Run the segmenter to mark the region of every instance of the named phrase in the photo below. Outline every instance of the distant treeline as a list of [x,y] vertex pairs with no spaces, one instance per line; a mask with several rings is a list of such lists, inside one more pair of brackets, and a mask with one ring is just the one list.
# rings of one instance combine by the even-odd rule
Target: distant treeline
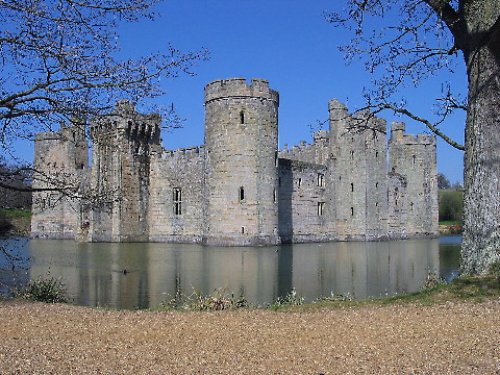
[[462,223],[463,217],[463,190],[446,189],[448,190],[439,190],[439,221],[454,221]]

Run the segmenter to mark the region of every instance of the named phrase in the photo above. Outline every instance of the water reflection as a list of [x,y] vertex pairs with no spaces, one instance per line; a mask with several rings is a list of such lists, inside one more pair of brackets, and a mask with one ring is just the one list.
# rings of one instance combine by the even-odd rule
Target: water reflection
[[317,244],[306,244],[259,248],[207,248],[195,245],[160,244],[154,243],[115,244],[107,243],[80,244],[70,241],[31,240],[26,247],[26,252],[31,258],[30,278],[33,279],[50,271],[51,275],[63,277],[70,297],[76,304],[122,308],[140,308],[153,307],[173,297],[178,291],[187,296],[195,289],[207,295],[217,288],[224,287],[238,295],[244,295],[252,304],[261,305],[270,303],[279,296],[284,296],[294,288],[308,300],[332,294],[350,295],[357,299],[417,290],[422,287],[429,272],[449,278],[456,274],[458,267],[458,252],[460,237],[440,245],[439,240],[419,240],[365,243],[361,242]]

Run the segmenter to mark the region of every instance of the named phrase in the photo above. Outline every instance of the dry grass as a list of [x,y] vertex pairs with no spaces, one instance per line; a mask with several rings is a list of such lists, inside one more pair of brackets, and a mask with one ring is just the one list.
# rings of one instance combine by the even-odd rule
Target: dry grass
[[425,306],[415,304],[353,307],[301,312],[277,312],[266,310],[242,310],[227,312],[179,312],[123,311],[101,310],[67,305],[20,302],[0,302],[0,314],[2,318],[0,348],[0,374],[7,374],[206,374],[367,374],[500,374],[500,299],[480,303],[454,302]]

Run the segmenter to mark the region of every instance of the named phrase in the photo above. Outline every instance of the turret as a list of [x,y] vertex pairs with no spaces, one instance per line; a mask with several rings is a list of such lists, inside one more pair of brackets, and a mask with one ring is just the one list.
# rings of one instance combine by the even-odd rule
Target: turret
[[91,134],[93,141],[93,163],[91,180],[92,190],[95,196],[92,206],[89,233],[89,241],[111,241],[115,242],[132,241],[148,241],[148,215],[149,173],[151,150],[160,146],[160,116],[156,114],[141,114],[137,112],[132,104],[126,101],[119,101],[114,112],[98,119],[91,125]]
[[205,177],[207,198],[204,243],[216,245],[268,245],[278,243],[277,166],[277,134],[279,97],[277,92],[269,88],[268,81],[254,78],[249,85],[242,77],[211,82],[205,88],[205,142],[206,156]]
[[80,214],[80,202],[76,197],[82,193],[81,189],[84,184],[88,160],[87,155],[88,149],[84,130],[76,126],[62,126],[58,132],[48,132],[36,134],[35,143],[34,172],[32,186],[34,190],[32,198],[32,236],[36,237],[60,239],[74,239],[78,233],[81,219]]
[[332,216],[337,238],[343,240],[352,238],[372,240],[385,237],[386,224],[386,138],[386,122],[367,111],[349,114],[346,106],[336,100],[331,100],[329,104],[330,124],[330,153],[331,157],[329,169],[332,188],[332,205],[334,209]]
[[[390,205],[389,209],[391,214],[394,228],[403,228],[400,237],[438,235],[438,216],[436,154],[436,141],[434,136],[423,134],[414,135],[405,133],[405,124],[398,122],[392,124],[392,133],[389,145],[390,153],[389,153],[391,177],[396,182],[391,184],[389,191]],[[405,181],[402,186],[398,180]]]

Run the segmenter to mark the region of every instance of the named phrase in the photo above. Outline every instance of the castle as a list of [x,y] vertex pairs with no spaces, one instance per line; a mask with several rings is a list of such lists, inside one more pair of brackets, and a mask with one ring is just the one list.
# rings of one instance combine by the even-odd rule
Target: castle
[[73,127],[62,127],[59,131],[38,134],[35,143],[35,168],[32,225],[32,237],[86,241],[132,242],[139,241],[193,243],[223,246],[277,245],[281,243],[399,239],[438,235],[438,205],[435,137],[423,134],[415,136],[406,134],[404,123],[393,123],[390,141],[386,141],[386,122],[367,111],[350,114],[344,105],[335,100],[329,102],[329,130],[315,133],[312,145],[305,143],[278,151],[278,114],[279,96],[265,80],[253,79],[249,85],[244,78],[212,81],[205,88],[205,141],[203,146],[171,151],[161,147],[159,115],[138,114],[129,102],[119,102],[113,114],[98,119],[91,124],[92,162],[88,162],[88,144],[83,130]]

